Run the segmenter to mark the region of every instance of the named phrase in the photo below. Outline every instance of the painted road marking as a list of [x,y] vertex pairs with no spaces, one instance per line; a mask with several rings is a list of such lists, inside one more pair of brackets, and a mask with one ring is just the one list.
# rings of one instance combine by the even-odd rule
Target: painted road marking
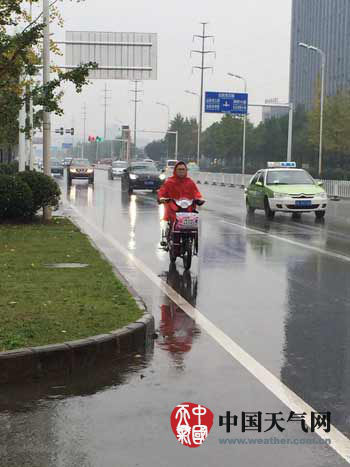
[[[228,353],[284,404],[296,413],[301,413],[305,412],[307,414],[305,420],[308,426],[311,427],[311,412],[317,412],[294,392],[290,389],[227,335],[201,313],[198,309],[194,307],[172,288],[157,276],[151,269],[135,256],[117,240],[110,235],[102,231],[86,219],[81,216],[78,210],[74,206],[70,205],[71,209],[75,212],[79,219],[79,225],[83,228],[84,224],[86,233],[92,234],[91,230],[103,237],[138,268],[147,278],[163,292],[179,307],[191,318]],[[330,438],[331,442],[330,447],[340,455],[346,462],[350,464],[350,440],[342,433],[332,425],[329,434],[319,430],[315,434],[325,440]]]
[[300,247],[325,255],[341,260],[345,262],[350,262],[350,257],[337,253],[325,250],[324,249],[309,245],[293,240],[273,234],[248,227],[244,225],[237,223],[227,221],[221,219],[221,222],[225,223],[230,225],[247,231],[257,233],[255,232],[260,232],[268,237]]

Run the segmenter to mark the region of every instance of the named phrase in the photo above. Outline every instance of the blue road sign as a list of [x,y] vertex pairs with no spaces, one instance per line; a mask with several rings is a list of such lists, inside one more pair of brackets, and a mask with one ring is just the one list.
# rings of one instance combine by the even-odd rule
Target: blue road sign
[[73,148],[73,144],[71,143],[62,143],[62,149],[71,149]]
[[244,93],[215,92],[205,92],[205,112],[210,113],[228,113],[238,115],[247,115],[248,111],[248,94]]

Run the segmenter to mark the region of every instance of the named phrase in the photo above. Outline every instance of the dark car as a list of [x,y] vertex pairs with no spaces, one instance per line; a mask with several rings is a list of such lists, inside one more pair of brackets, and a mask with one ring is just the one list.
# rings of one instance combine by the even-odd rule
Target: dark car
[[51,159],[51,174],[54,176],[63,176],[64,170],[62,163],[62,162],[57,159]]
[[154,193],[158,190],[164,181],[165,177],[164,174],[161,174],[154,163],[146,162],[134,162],[130,164],[122,175],[121,179],[122,183],[122,190],[131,193],[135,190],[152,190]]
[[94,183],[94,169],[92,165],[88,159],[73,159],[68,169],[68,184],[71,184],[73,179],[79,179],[88,180],[89,183]]

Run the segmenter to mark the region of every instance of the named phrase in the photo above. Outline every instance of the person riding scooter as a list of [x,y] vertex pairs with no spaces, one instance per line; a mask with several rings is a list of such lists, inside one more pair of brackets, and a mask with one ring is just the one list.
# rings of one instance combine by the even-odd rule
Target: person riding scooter
[[[165,207],[163,220],[172,223],[176,220],[176,213],[177,209],[175,204],[172,200],[178,200],[183,198],[196,200],[196,205],[201,205],[205,202],[202,198],[202,195],[194,181],[189,177],[187,175],[187,167],[184,161],[179,161],[174,168],[173,176],[168,178],[158,191],[158,204],[165,203]],[[161,242],[161,246],[166,246],[166,234],[165,232]]]

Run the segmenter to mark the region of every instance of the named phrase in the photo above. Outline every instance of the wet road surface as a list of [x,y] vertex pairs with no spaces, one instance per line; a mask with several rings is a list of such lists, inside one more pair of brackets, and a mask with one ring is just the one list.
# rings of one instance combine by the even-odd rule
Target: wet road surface
[[[304,433],[299,422],[287,422],[295,394],[317,411],[330,411],[332,425],[349,437],[350,325],[349,321],[350,299],[348,280],[350,269],[350,202],[331,203],[324,223],[315,222],[314,215],[303,215],[302,220],[292,220],[289,216],[277,215],[273,221],[266,221],[262,212],[246,217],[242,190],[222,187],[202,186],[201,190],[208,202],[201,212],[200,258],[195,259],[190,273],[185,273],[179,259],[176,269],[169,268],[168,254],[158,248],[160,210],[152,193],[142,192],[130,196],[121,192],[119,180],[107,181],[106,172],[97,170],[95,188],[89,187],[83,182],[74,183],[69,193],[66,210],[92,237],[102,250],[128,279],[155,315],[158,337],[144,355],[133,355],[121,362],[111,362],[105,367],[67,381],[38,383],[25,387],[2,388],[0,399],[1,466],[87,466],[91,467],[204,465],[239,466],[341,466],[349,464],[336,449],[316,443],[321,439],[316,433]],[[198,449],[189,449],[178,444],[170,427],[169,418],[174,406],[186,401],[200,403],[210,408],[215,414],[214,426],[206,442]],[[264,433],[271,423],[263,421],[262,430],[242,433],[241,412],[262,412],[263,420],[271,417],[265,414],[281,412],[283,433],[275,427]],[[228,350],[230,343],[225,344],[225,335],[271,373],[268,381],[258,372],[253,376]],[[239,445],[220,444],[220,439],[237,438],[248,440],[271,438],[312,439],[313,445]],[[187,313],[193,309],[208,319],[212,326],[224,333],[223,337],[194,322]],[[239,424],[228,433],[217,422],[227,411],[239,416]],[[184,298],[187,305],[180,309],[157,283],[160,279]],[[275,379],[285,383],[284,395],[277,397],[268,384]],[[339,443],[343,454],[349,446]]]

